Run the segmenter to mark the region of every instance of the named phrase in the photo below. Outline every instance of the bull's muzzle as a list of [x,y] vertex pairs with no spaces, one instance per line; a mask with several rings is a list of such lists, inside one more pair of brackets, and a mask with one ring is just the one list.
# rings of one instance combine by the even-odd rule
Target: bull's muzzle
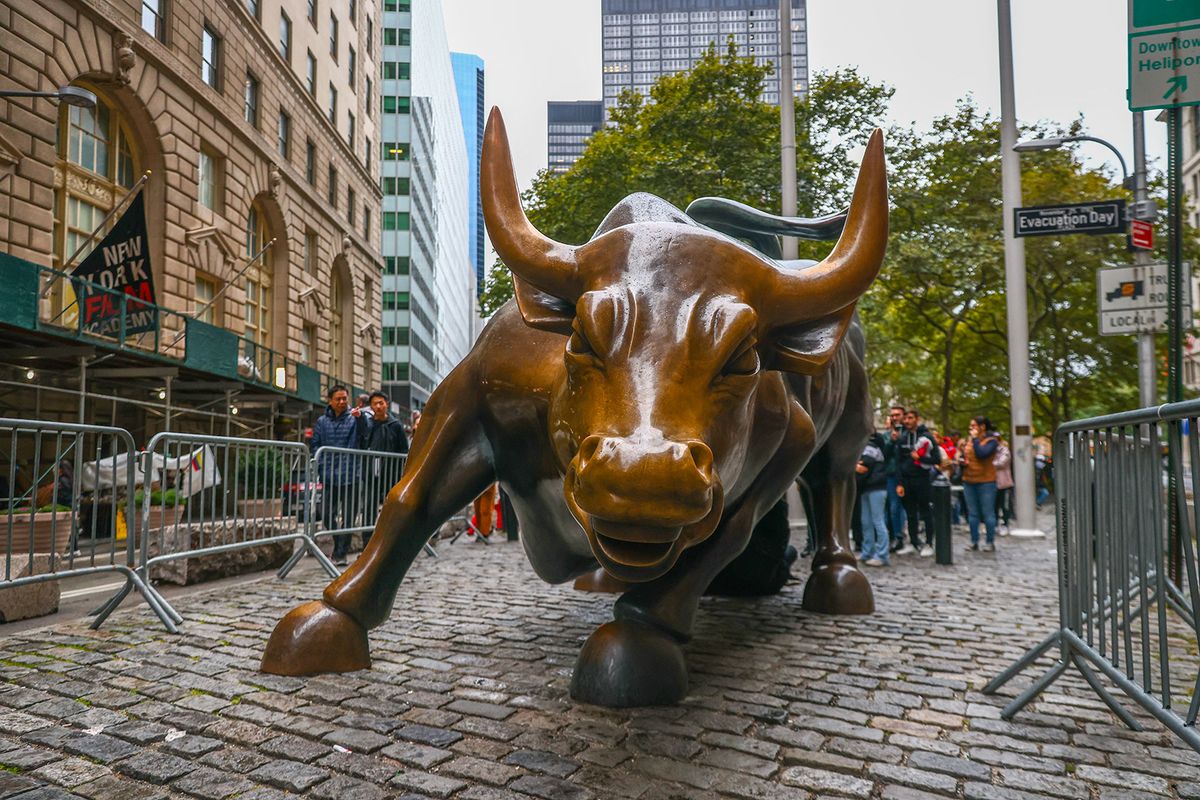
[[639,582],[653,579],[666,572],[674,564],[682,550],[707,538],[714,530],[722,512],[723,494],[713,469],[713,454],[707,445],[697,440],[683,442],[591,435],[582,441],[566,477],[564,488],[568,505],[584,528],[595,556],[606,570],[622,580]]

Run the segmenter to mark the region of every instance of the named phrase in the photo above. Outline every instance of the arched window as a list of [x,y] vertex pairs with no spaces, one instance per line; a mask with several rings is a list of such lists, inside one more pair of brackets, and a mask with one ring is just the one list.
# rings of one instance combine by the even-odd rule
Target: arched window
[[[267,249],[245,271],[245,335],[255,343],[265,347],[271,347],[271,291],[273,272],[272,249]],[[256,202],[250,209],[246,223],[246,258],[253,258],[270,239],[266,223],[266,215]]]
[[343,305],[349,294],[343,284],[344,280],[341,270],[335,262],[330,288],[330,351],[328,371],[335,380],[341,380],[348,376],[344,375],[346,337],[344,329],[344,322]]
[[57,268],[70,268],[89,253],[106,232],[100,231],[70,265],[66,263],[133,185],[140,170],[130,134],[115,107],[99,95],[94,110],[61,103],[55,186],[53,265]]

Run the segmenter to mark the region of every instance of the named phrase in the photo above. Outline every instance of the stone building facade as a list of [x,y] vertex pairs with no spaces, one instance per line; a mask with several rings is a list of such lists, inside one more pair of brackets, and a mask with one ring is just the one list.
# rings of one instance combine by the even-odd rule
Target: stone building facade
[[[100,103],[93,112],[42,98],[0,99],[0,251],[40,266],[59,268],[144,172],[149,244],[158,305],[180,314],[163,314],[160,339],[166,347],[190,315],[240,336],[243,358],[255,362],[261,353],[273,353],[271,364],[303,365],[322,374],[322,384],[336,380],[367,389],[380,385],[379,320],[381,277],[378,106],[379,3],[371,0],[0,0],[0,89],[51,91],[70,84],[94,91]],[[266,388],[294,389],[295,376],[276,372]],[[41,303],[64,302],[48,287]],[[168,349],[156,355],[183,360],[184,353]],[[248,260],[271,241],[275,243],[247,268]]]

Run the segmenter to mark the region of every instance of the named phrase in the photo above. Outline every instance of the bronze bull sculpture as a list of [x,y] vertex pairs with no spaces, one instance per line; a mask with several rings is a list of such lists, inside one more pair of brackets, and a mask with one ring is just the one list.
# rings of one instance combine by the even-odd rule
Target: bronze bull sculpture
[[437,388],[424,412],[403,479],[390,490],[366,552],[315,601],[296,607],[277,624],[264,652],[262,670],[291,676],[369,668],[368,630],[387,620],[404,574],[436,528],[498,479],[511,497],[520,522],[523,544],[535,572],[547,582],[564,582],[599,566],[630,587],[615,603],[613,620],[599,627],[582,646],[570,691],[580,701],[609,706],[667,704],[684,698],[689,682],[682,646],[689,639],[699,599],[715,576],[745,548],[758,521],[803,470],[813,484],[820,542],[804,595],[804,609],[830,613],[870,613],[872,593],[847,544],[855,463],[871,424],[861,335],[848,337],[856,303],[877,275],[885,252],[888,209],[882,134],[876,130],[868,145],[842,235],[828,259],[806,269],[793,269],[698,223],[656,196],[634,194],[617,205],[586,244],[574,248],[548,239],[531,226],[521,207],[502,117],[493,108],[485,134],[480,177],[485,220],[495,250],[512,272],[516,297],[497,312],[470,353]]

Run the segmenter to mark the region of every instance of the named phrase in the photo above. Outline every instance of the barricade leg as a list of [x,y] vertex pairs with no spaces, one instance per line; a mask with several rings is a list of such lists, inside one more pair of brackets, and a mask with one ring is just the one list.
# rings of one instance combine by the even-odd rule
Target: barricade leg
[[1005,720],[1011,720],[1021,709],[1044,691],[1066,671],[1069,661],[1059,661],[1038,680],[1024,692],[1008,704],[1001,712],[1001,717]]
[[982,689],[984,694],[994,694],[1006,683],[1034,662],[1053,646],[1061,642],[1059,632],[1055,631],[1049,635],[1041,642],[1030,649],[1015,662],[998,675]]
[[1072,661],[1091,687],[1117,717],[1121,719],[1132,731],[1140,732],[1144,729],[1140,724],[1100,683],[1094,672],[1080,659],[1078,655],[1072,654]]

